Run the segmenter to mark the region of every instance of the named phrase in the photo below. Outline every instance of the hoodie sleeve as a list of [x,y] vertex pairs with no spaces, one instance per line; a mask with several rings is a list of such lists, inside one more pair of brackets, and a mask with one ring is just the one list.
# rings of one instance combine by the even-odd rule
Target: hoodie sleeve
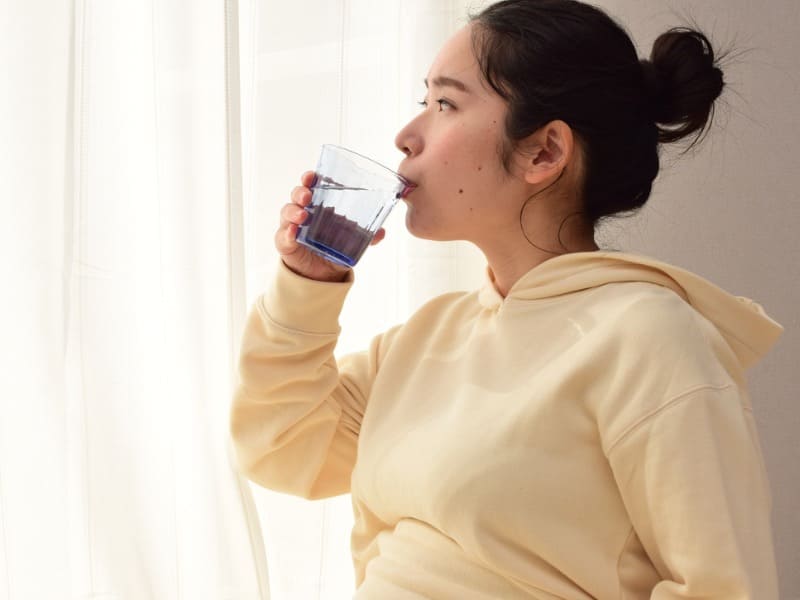
[[716,387],[700,387],[674,398],[656,412],[633,426],[609,452],[609,459],[636,534],[662,579],[651,591],[651,600],[703,599],[708,600],[770,600],[778,598],[777,579],[770,523],[770,494],[754,422],[745,393],[733,384]]
[[310,499],[322,498],[349,492],[361,421],[374,377],[377,371],[383,336],[374,339],[368,351],[345,356],[337,363],[334,354],[339,332],[338,317],[346,295],[352,284],[352,277],[344,283],[318,282],[296,275],[281,263],[272,287],[257,300],[251,310],[242,337],[239,365],[239,377],[230,412],[230,428],[236,462],[241,473],[261,486]]

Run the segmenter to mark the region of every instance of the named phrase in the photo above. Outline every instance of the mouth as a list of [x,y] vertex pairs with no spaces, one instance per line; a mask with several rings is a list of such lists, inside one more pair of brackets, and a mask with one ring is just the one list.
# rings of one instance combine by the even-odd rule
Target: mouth
[[401,178],[404,185],[403,189],[398,195],[399,198],[404,199],[416,189],[418,185],[407,178],[401,175]]

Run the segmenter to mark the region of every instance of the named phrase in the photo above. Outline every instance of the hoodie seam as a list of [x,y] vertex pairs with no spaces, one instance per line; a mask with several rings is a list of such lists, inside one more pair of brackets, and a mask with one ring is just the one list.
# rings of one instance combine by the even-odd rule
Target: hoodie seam
[[662,413],[682,402],[686,400],[698,392],[703,391],[710,391],[719,392],[736,387],[730,383],[716,385],[708,384],[703,384],[695,386],[676,395],[663,404],[647,413],[638,419],[624,430],[610,446],[606,453],[610,457],[614,450],[636,431]]

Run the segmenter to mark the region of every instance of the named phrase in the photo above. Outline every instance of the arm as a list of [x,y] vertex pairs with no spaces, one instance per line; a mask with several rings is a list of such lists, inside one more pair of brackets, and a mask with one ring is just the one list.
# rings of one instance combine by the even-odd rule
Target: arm
[[651,600],[703,599],[708,600],[772,600],[778,597],[774,554],[771,534],[769,489],[751,410],[742,399],[742,392],[732,384],[720,387],[701,387],[675,398],[659,410],[629,429],[608,452],[609,460],[636,533],[663,580],[652,589]]
[[243,333],[239,365],[240,377],[231,408],[230,425],[236,459],[240,470],[245,476],[262,486],[311,499],[348,493],[361,420],[377,366],[382,337],[375,338],[369,351],[345,357],[337,364],[333,354],[339,331],[338,316],[353,277],[341,283],[315,281],[295,274],[281,263],[273,286],[253,306]]

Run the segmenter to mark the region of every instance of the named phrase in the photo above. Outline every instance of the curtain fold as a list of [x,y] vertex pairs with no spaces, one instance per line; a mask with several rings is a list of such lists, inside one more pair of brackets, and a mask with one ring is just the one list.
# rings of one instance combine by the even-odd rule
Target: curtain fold
[[[241,51],[242,41],[239,32],[240,21],[238,0],[225,0],[225,101],[228,192],[226,196],[228,223],[228,265],[229,349],[232,396],[237,380],[237,367],[240,341],[246,316],[244,216],[243,209],[241,107],[242,103],[241,68]],[[259,598],[265,600],[270,597],[268,570],[257,509],[247,482],[240,476],[235,476],[236,484],[241,500],[249,541],[249,547],[253,555],[253,568],[258,586]],[[226,443],[228,460],[234,464],[232,443],[229,438]],[[223,413],[223,423],[227,422],[227,413]],[[246,45],[246,50],[252,53],[252,47]]]
[[1,230],[3,296],[0,317],[0,578],[0,599],[265,599],[269,596],[262,547],[249,490],[232,469],[228,452],[227,413],[233,381],[234,351],[244,308],[241,221],[239,144],[234,106],[238,105],[236,4],[233,0],[172,3],[83,0],[56,4],[36,0],[3,5],[2,57],[4,74]]

